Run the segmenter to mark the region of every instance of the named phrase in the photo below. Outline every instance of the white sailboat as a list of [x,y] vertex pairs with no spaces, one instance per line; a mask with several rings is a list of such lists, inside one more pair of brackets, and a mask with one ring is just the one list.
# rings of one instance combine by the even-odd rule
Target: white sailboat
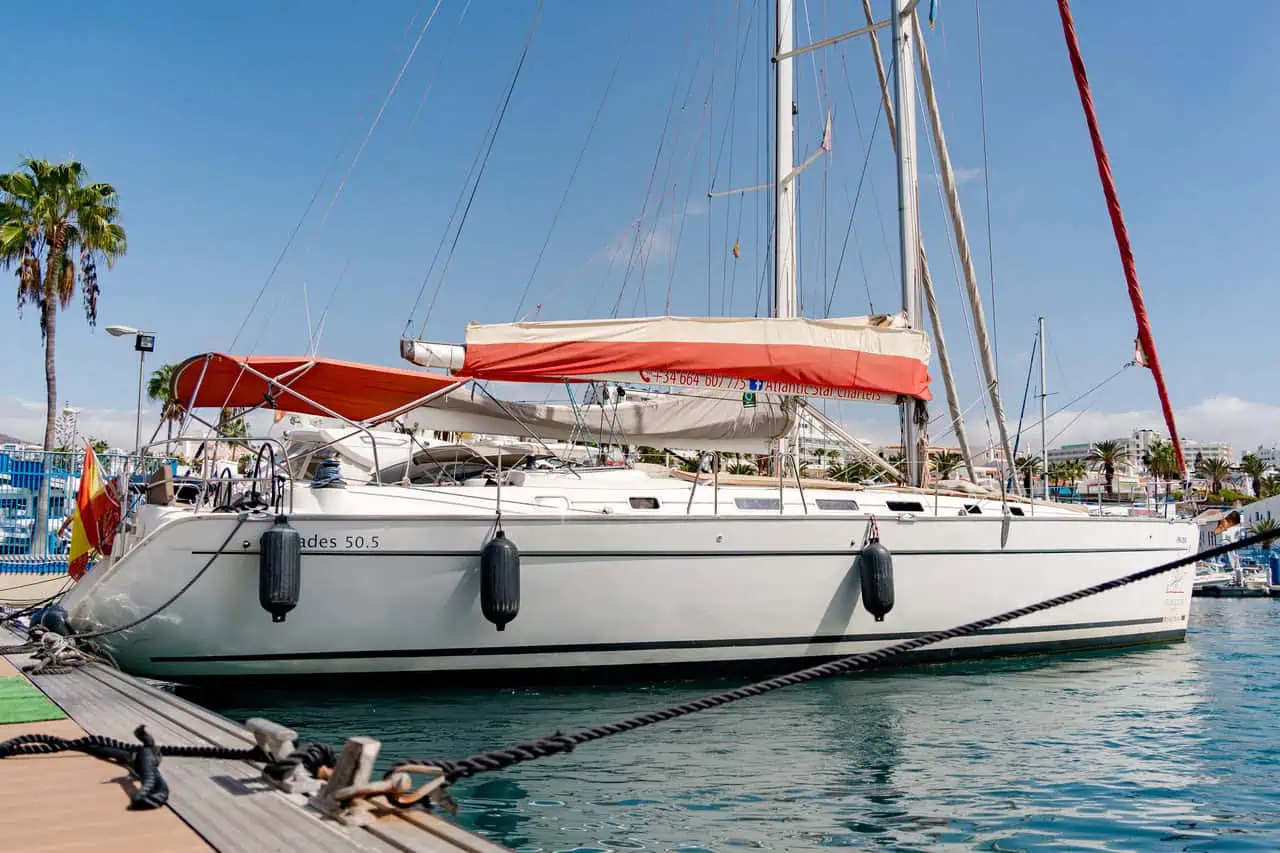
[[[885,643],[994,614],[1186,555],[1197,543],[1192,524],[1162,519],[1094,517],[1077,506],[922,488],[925,467],[917,434],[918,403],[928,399],[929,341],[920,330],[919,265],[915,210],[912,1],[894,0],[891,20],[896,61],[903,295],[901,315],[823,320],[796,318],[795,177],[790,126],[792,39],[785,24],[777,35],[775,316],[768,318],[660,318],[471,326],[461,348],[405,340],[401,354],[420,365],[448,368],[454,375],[356,365],[317,358],[196,356],[175,372],[174,394],[190,408],[261,406],[344,419],[369,439],[372,477],[340,481],[323,465],[309,481],[285,463],[257,473],[248,498],[182,506],[159,496],[138,509],[106,558],[80,581],[64,602],[75,630],[116,629],[100,640],[131,673],[180,680],[233,676],[417,673],[436,681],[485,678],[508,682],[528,678],[776,668],[873,649]],[[574,431],[564,412],[468,396],[461,387],[480,378],[528,381],[603,380],[698,387],[700,396],[629,407],[617,442],[722,450],[783,451],[804,395],[899,403],[910,487],[865,487],[803,480],[793,468],[773,479],[655,475],[632,469],[504,467],[451,482],[412,483],[413,455],[397,483],[383,482],[372,425],[420,409],[467,424],[507,419],[516,435]],[[1190,572],[1148,580],[928,650],[933,659],[1126,645],[1184,638],[1191,599]],[[858,553],[877,537],[893,557],[893,588],[864,588]],[[279,515],[298,534],[297,573],[281,575],[275,541],[263,539]],[[481,570],[481,554],[497,537],[518,546],[520,558]],[[776,20],[791,23],[791,0],[776,0]],[[743,391],[762,395],[756,409],[741,407]]]

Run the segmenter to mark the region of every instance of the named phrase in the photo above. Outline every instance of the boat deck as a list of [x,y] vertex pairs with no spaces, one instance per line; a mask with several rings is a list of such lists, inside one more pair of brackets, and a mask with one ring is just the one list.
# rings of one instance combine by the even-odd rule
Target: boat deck
[[[503,849],[424,810],[381,810],[373,823],[352,827],[327,818],[306,805],[305,796],[281,792],[263,782],[260,764],[225,760],[164,758],[159,768],[170,788],[169,806],[151,811],[128,811],[128,794],[136,785],[125,768],[78,753],[0,759],[0,834],[6,849],[40,852],[124,850],[187,851],[313,851],[320,853],[419,851],[426,853],[502,853]],[[133,730],[142,723],[161,745],[197,744],[244,748],[254,745],[252,733],[232,721],[99,663],[53,674],[22,674],[21,667],[31,661],[24,655],[0,656],[0,722],[0,741],[34,732],[76,739],[87,732],[134,742]],[[21,638],[0,628],[0,644],[17,644]]]

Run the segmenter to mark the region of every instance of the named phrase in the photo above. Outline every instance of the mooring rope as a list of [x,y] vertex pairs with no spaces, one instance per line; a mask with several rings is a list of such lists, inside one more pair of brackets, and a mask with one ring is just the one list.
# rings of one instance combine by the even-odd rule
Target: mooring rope
[[742,687],[567,734],[560,732],[511,747],[484,752],[453,760],[415,759],[395,763],[388,775],[410,764],[431,766],[442,770],[450,783],[482,773],[502,769],[536,759],[569,752],[579,745],[714,708],[786,687],[863,668],[936,643],[971,635],[1000,624],[1135,583],[1206,559],[1210,559],[1274,538],[1276,533],[1260,533],[1118,578],[953,628],[921,635],[874,651],[856,654]]
[[[567,734],[561,732],[504,749],[493,750],[454,760],[416,759],[396,762],[383,779],[433,768],[442,772],[447,783],[537,759],[570,752],[577,746],[802,683],[863,668],[942,641],[973,635],[993,626],[1145,580],[1167,572],[1278,538],[1274,532],[1261,532],[1118,578],[950,629],[921,635],[874,651],[852,655],[742,687]],[[323,743],[300,744],[286,759],[274,760],[260,748],[242,749],[198,745],[158,746],[141,725],[134,732],[140,743],[134,744],[94,735],[72,740],[51,735],[27,734],[0,743],[0,758],[77,751],[126,766],[139,780],[139,790],[131,795],[130,809],[152,809],[166,804],[169,790],[158,770],[161,756],[262,762],[267,778],[283,779],[300,767],[313,777],[320,777],[322,768],[333,768],[336,763],[334,750]],[[404,809],[421,802],[422,796],[406,797],[384,791],[388,803]]]
[[263,775],[273,779],[284,779],[297,767],[303,767],[313,777],[319,776],[321,769],[334,767],[337,761],[333,750],[326,744],[311,743],[302,745],[285,758],[275,761],[259,747],[242,748],[202,745],[158,746],[143,725],[133,731],[139,742],[132,743],[98,735],[69,739],[47,734],[26,734],[0,743],[0,759],[16,756],[47,755],[71,751],[78,752],[127,767],[139,782],[139,788],[130,794],[130,809],[145,810],[159,808],[167,803],[169,791],[167,784],[158,770],[163,757],[259,762],[264,764]]

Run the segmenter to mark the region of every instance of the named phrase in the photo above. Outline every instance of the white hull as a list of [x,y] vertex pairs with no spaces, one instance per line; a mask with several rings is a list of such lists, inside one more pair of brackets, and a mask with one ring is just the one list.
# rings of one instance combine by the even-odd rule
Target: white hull
[[[777,490],[721,488],[714,508],[697,501],[689,514],[578,514],[522,504],[531,489],[503,488],[503,529],[522,551],[520,615],[500,633],[482,617],[479,604],[479,552],[494,528],[494,514],[475,510],[494,499],[494,489],[355,489],[322,493],[301,489],[291,523],[304,538],[300,603],[284,623],[275,623],[258,605],[258,541],[270,518],[247,520],[202,578],[161,614],[103,641],[131,673],[177,680],[215,676],[414,672],[438,677],[564,675],[576,670],[688,665],[727,670],[753,664],[783,664],[870,650],[907,636],[954,626],[1187,555],[1196,539],[1191,524],[1150,519],[1103,519],[1048,509],[1010,521],[1004,545],[998,501],[981,516],[956,514],[957,497],[924,514],[876,514],[882,541],[894,555],[896,607],[878,624],[861,604],[854,555],[868,527],[865,513],[792,514],[788,490],[788,514],[732,512],[732,495],[779,495]],[[933,654],[979,656],[1181,639],[1187,627],[1193,569],[1186,568],[936,647]],[[160,606],[205,565],[237,521],[234,516],[147,507],[141,542],[90,573],[65,602],[76,629],[122,625]],[[855,498],[867,509],[873,492],[830,492],[827,497]],[[601,496],[579,492],[572,505],[588,504]],[[682,511],[689,485],[674,482]]]

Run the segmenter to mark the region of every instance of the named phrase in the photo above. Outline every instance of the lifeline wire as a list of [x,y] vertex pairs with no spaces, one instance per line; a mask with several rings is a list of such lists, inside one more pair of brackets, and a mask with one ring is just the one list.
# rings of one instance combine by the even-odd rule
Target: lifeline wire
[[490,751],[455,760],[426,759],[396,762],[388,775],[412,763],[441,769],[450,783],[482,773],[545,757],[569,752],[579,745],[728,704],[732,702],[824,677],[846,673],[870,664],[882,663],[893,657],[947,640],[970,636],[997,625],[1131,584],[1207,559],[1211,559],[1277,537],[1274,532],[1256,534],[1166,563],[1030,605],[953,628],[921,635],[874,651],[852,655],[785,675],[654,711],[650,711],[602,725],[567,734],[559,732],[509,748]]

